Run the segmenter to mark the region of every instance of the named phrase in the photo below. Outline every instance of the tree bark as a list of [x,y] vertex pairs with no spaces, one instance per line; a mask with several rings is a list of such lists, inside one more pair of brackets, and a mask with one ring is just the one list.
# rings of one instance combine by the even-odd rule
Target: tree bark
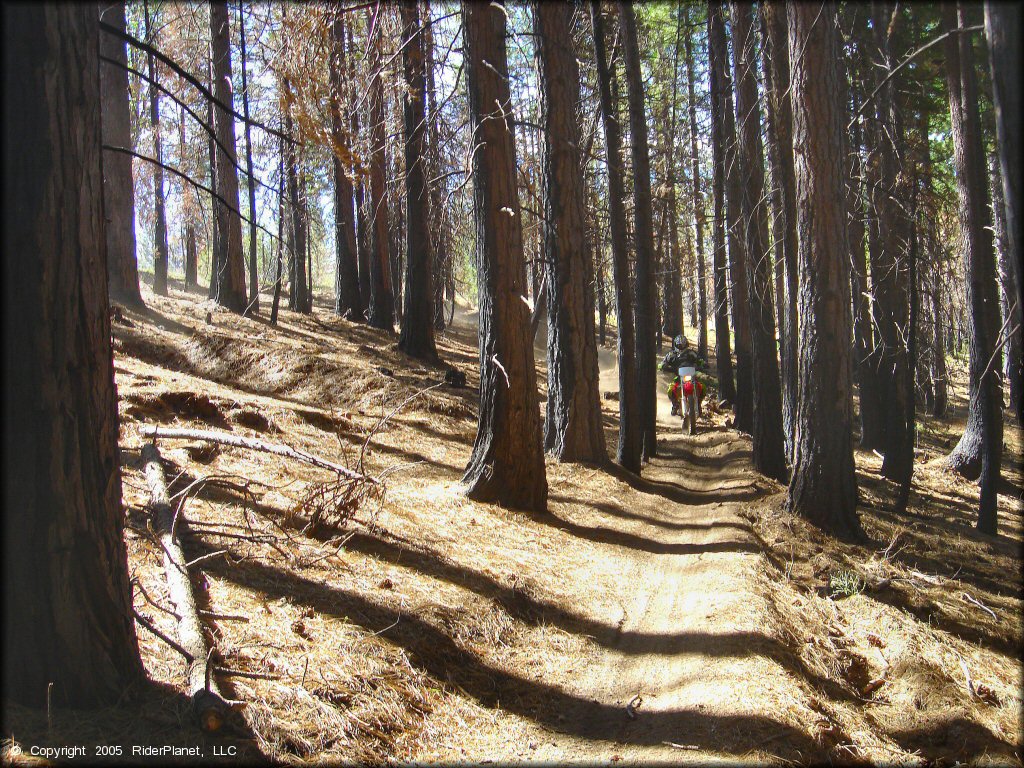
[[[878,129],[878,175],[874,195],[874,207],[877,223],[877,255],[871,266],[879,338],[880,356],[878,370],[879,391],[884,406],[883,477],[897,481],[908,471],[905,464],[914,458],[906,452],[906,429],[909,405],[906,401],[906,380],[910,373],[905,343],[909,306],[907,253],[909,241],[908,221],[903,209],[908,190],[897,167],[896,141],[903,141],[895,120],[893,98],[894,80],[883,85],[876,98],[876,117]],[[876,70],[879,80],[892,70],[890,34],[892,30],[889,22],[894,7],[886,2],[875,2],[872,9],[872,22],[879,61]]]
[[723,134],[729,274],[731,286],[731,301],[736,361],[736,394],[733,404],[735,429],[750,433],[753,428],[753,406],[750,310],[745,266],[747,261],[741,201],[742,197],[742,185],[737,154],[737,139],[733,107],[732,82],[729,76],[728,57],[723,10],[719,3],[709,2],[710,28],[709,59],[711,68],[717,71],[717,78],[721,85],[721,117],[723,125]]
[[134,627],[121,502],[117,405],[110,336],[100,125],[101,106],[96,5],[24,4],[2,7],[3,79],[6,112],[3,127],[5,221],[3,231],[3,290],[5,389],[4,417],[3,692],[5,699],[36,708],[46,706],[48,686],[52,683],[52,704],[64,707],[112,706],[130,685],[144,678]]
[[[154,208],[154,273],[153,290],[156,295],[168,296],[168,263],[169,253],[167,233],[165,200],[162,144],[160,128],[160,105],[159,92],[156,86],[157,76],[155,58],[150,54],[148,59],[150,122],[153,139],[153,156],[156,161],[152,168],[153,176]],[[152,34],[148,2],[144,2],[144,19],[147,42],[152,45],[156,44],[155,35]]]
[[[1001,355],[998,345],[998,306],[995,256],[991,230],[990,209],[978,110],[978,92],[975,80],[971,39],[966,33],[947,37],[945,48],[960,220],[963,239],[970,327],[970,360],[969,364],[970,398],[967,424],[959,442],[947,459],[949,467],[972,480],[980,475],[981,489],[978,530],[995,535],[997,528],[996,507],[1003,432],[1000,383]],[[959,14],[960,26],[965,26],[962,7],[943,5],[943,24],[947,32],[956,28]]]
[[1008,337],[1005,344],[1005,364],[1004,369],[1009,391],[1009,409],[1016,413],[1019,424],[1024,390],[1024,369],[1022,363],[1022,312],[1020,302],[1016,300],[1013,273],[1014,269],[1005,212],[1004,189],[997,157],[993,154],[989,159],[989,175],[992,203],[995,242],[997,246],[999,282],[1000,292],[1001,326]]
[[496,3],[486,5],[470,1],[462,2],[463,40],[473,146],[478,148],[473,154],[472,164],[478,286],[480,358],[480,408],[477,434],[464,478],[469,498],[539,512],[546,509],[547,490],[533,349],[528,333],[528,312],[523,297],[525,284],[520,206],[516,186],[516,157],[505,39],[505,9]]
[[279,169],[278,174],[279,178],[278,195],[278,227],[276,247],[276,269],[271,312],[269,322],[273,327],[277,323],[283,279],[285,207],[285,177],[284,156],[285,152],[283,138],[279,143]]
[[653,219],[647,123],[645,112],[645,101],[635,14],[631,1],[618,0],[622,36],[630,129],[630,144],[634,175],[634,235],[636,302],[636,346],[638,406],[642,456],[647,461],[657,455],[656,436],[656,417],[657,391],[655,349],[656,336],[653,264],[654,260]]
[[[224,247],[224,235],[220,228],[219,203],[216,193],[218,189],[216,165],[217,147],[214,137],[216,132],[216,119],[212,100],[207,100],[207,123],[211,130],[207,138],[208,160],[211,193],[209,213],[210,229],[209,247],[210,255],[210,275],[208,289],[208,298],[215,299],[219,295],[225,254]],[[213,92],[214,86],[213,61],[213,52],[211,44],[207,70],[209,91]]]
[[352,149],[345,130],[346,103],[343,76],[350,75],[347,64],[344,14],[335,8],[331,29],[332,50],[330,58],[331,112],[332,125],[335,225],[335,291],[334,312],[353,321],[362,321],[364,313],[359,286],[353,187],[350,175],[352,171]]
[[[135,207],[131,155],[109,152],[103,158],[104,179],[103,185],[106,231],[108,282],[111,299],[136,308],[144,307],[139,285],[134,225]],[[103,143],[111,146],[131,148],[130,114],[126,43],[109,34],[99,33],[100,56],[118,63],[100,61],[100,76]],[[99,3],[99,18],[124,32],[126,28],[125,2],[110,3],[105,0]]]
[[256,196],[256,184],[253,172],[251,127],[250,121],[247,64],[247,55],[243,5],[242,0],[238,0],[240,55],[243,115],[245,119],[244,131],[246,147],[246,171],[248,182],[249,226],[249,302],[246,311],[257,315],[260,309],[259,300],[259,273],[257,259]]
[[[182,192],[182,210],[185,246],[184,244],[184,287],[186,291],[194,290],[198,284],[197,279],[198,259],[196,235],[196,218],[198,206],[198,196],[196,190],[186,183]],[[193,163],[189,159],[186,136],[185,110],[183,104],[180,110],[179,135],[179,161],[182,171],[187,173],[194,171]]]
[[[286,145],[286,178],[290,217],[289,285],[290,284],[288,308],[301,313],[305,312],[307,284],[305,274],[306,231],[303,219],[304,207],[300,198],[299,162],[298,149],[296,145],[291,109],[292,97],[285,96],[284,118],[285,130],[291,140]],[[291,94],[290,80],[284,76],[282,83],[285,94]]]
[[150,491],[150,504],[153,526],[163,550],[163,564],[168,596],[178,617],[176,630],[179,646],[190,655],[186,660],[185,684],[201,729],[207,732],[216,732],[221,728],[228,712],[228,706],[212,677],[207,675],[209,650],[200,620],[185,556],[176,534],[175,517],[171,507],[159,451],[154,444],[146,444],[141,451],[145,478]]
[[370,205],[368,229],[368,238],[370,245],[369,268],[371,289],[368,322],[372,327],[393,331],[395,318],[395,298],[392,287],[392,276],[389,237],[389,213],[386,191],[386,149],[384,119],[384,93],[380,69],[382,65],[381,44],[382,32],[378,25],[374,40],[369,43],[371,48],[370,67],[373,74],[371,78],[369,99],[370,165]]
[[[234,117],[230,112],[218,107],[214,110],[216,114],[216,133],[218,146],[216,150],[217,192],[229,205],[218,203],[216,207],[223,259],[219,265],[221,272],[218,283],[217,303],[236,313],[244,312],[246,305],[245,269],[242,248],[241,221],[239,210],[239,192]],[[229,21],[226,0],[212,0],[210,5],[211,43],[213,55],[214,95],[223,104],[232,105],[230,37]]]
[[845,88],[836,64],[841,54],[836,27],[836,5],[828,2],[824,7],[808,4],[788,5],[789,50],[801,51],[792,68],[792,112],[796,227],[800,233],[798,250],[800,338],[798,364],[800,385],[796,404],[794,465],[788,498],[789,508],[830,533],[848,538],[862,533],[856,513],[857,487],[853,454],[852,365],[849,343],[852,323],[848,289],[850,276],[843,152],[845,112],[840,96]]
[[[1024,309],[1024,277],[1022,273],[1021,188],[1020,180],[1021,154],[1021,40],[1020,36],[1022,20],[1020,4],[987,0],[984,5],[985,22],[996,122],[997,144],[1003,188],[1007,236],[1010,254],[1009,265],[1015,290],[1014,299]],[[1021,405],[1018,400],[1017,417],[1021,422]]]
[[626,239],[625,197],[619,124],[612,93],[615,83],[614,69],[606,54],[604,25],[598,0],[591,0],[591,13],[603,127],[605,135],[608,184],[609,227],[611,236],[613,276],[615,291],[617,327],[617,356],[619,380],[619,434],[616,461],[627,470],[639,474],[641,466],[640,416],[637,400],[637,366],[635,352],[635,335]]
[[777,280],[776,300],[779,323],[780,369],[782,386],[783,418],[787,455],[792,456],[794,444],[794,415],[797,381],[796,371],[798,327],[797,322],[797,235],[795,217],[795,179],[793,152],[789,55],[785,4],[771,0],[760,5],[763,26],[762,49],[766,101],[768,156],[771,167],[772,188],[773,234],[777,275],[785,274],[785,291],[782,280]]
[[543,2],[534,4],[534,13],[544,145],[543,150],[544,197],[543,254],[548,290],[548,323],[547,346],[548,391],[544,443],[547,451],[563,461],[580,461],[602,464],[607,461],[600,402],[598,360],[595,340],[593,291],[586,225],[583,170],[579,155],[581,140],[575,109],[580,100],[580,72],[572,42],[572,6]]
[[739,171],[745,181],[742,193],[742,210],[746,241],[746,273],[750,319],[753,381],[753,464],[758,471],[783,483],[788,477],[784,439],[780,382],[775,335],[775,324],[767,243],[767,210],[764,200],[764,174],[760,133],[760,111],[757,99],[756,66],[752,25],[752,4],[735,1],[732,5],[734,24],[733,41],[737,118],[740,122]]
[[697,354],[706,361],[708,355],[706,279],[706,268],[704,246],[704,203],[701,188],[701,179],[697,141],[696,103],[694,89],[694,79],[693,32],[691,27],[684,38],[687,64],[687,82],[690,134],[692,199],[695,216],[697,287]]
[[404,0],[400,6],[403,25],[403,60],[406,89],[403,93],[403,110],[405,133],[405,182],[407,215],[406,236],[407,262],[405,280],[405,307],[398,344],[398,349],[411,356],[433,361],[438,359],[434,336],[435,305],[432,242],[430,230],[430,202],[425,166],[427,159],[425,102],[426,98],[426,82],[423,45],[423,27],[419,17],[418,0]]
[[715,305],[715,330],[716,334],[715,351],[720,396],[735,407],[737,393],[733,373],[728,312],[728,281],[725,236],[725,190],[726,158],[724,122],[727,109],[725,90],[728,86],[724,74],[724,26],[719,3],[715,0],[708,0],[709,77],[712,121],[711,138],[713,162],[713,262]]

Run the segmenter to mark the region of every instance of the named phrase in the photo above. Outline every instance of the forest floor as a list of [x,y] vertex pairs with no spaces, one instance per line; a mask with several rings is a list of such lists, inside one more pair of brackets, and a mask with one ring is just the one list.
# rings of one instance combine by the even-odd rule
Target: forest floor
[[[306,318],[282,309],[279,325],[234,316],[176,285],[169,299],[143,292],[150,309],[113,322],[130,573],[137,582],[135,609],[161,631],[174,633],[162,580],[162,550],[147,528],[147,494],[139,463],[142,424],[216,429],[297,447],[383,478],[387,491],[354,509],[323,505],[330,473],[277,456],[189,440],[160,439],[174,491],[186,491],[184,536],[203,610],[220,666],[250,675],[218,675],[223,691],[248,705],[216,737],[203,735],[191,720],[178,654],[137,624],[149,681],[101,712],[36,712],[13,706],[4,711],[4,761],[38,765],[28,746],[124,745],[122,762],[137,763],[132,746],[199,747],[207,763],[389,761],[484,763],[821,762],[1022,764],[1022,445],[1020,428],[1007,426],[998,536],[981,535],[973,527],[978,491],[940,466],[965,420],[962,373],[946,420],[923,418],[910,510],[893,513],[894,487],[880,476],[876,455],[857,452],[861,519],[869,540],[855,545],[838,542],[785,511],[785,488],[751,470],[749,438],[727,427],[725,414],[706,413],[698,436],[684,436],[659,384],[659,453],[638,478],[611,467],[548,463],[549,512],[529,514],[467,500],[459,485],[475,436],[478,386],[475,317],[464,309],[437,342],[442,359],[467,373],[467,388],[443,385],[444,368],[409,360],[395,349],[395,336],[335,318],[324,304]],[[602,350],[602,392],[618,390],[613,350]],[[617,403],[602,398],[609,450],[616,444]],[[147,763],[196,763],[196,757],[149,757]],[[324,516],[316,530],[307,525],[318,506]],[[546,390],[542,351],[538,353],[539,385]]]

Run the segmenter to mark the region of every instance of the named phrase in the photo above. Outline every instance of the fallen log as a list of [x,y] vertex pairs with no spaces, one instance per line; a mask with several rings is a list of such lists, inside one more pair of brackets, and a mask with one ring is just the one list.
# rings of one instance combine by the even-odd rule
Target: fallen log
[[169,596],[177,615],[177,636],[180,647],[186,654],[186,682],[194,712],[202,729],[207,732],[217,732],[223,724],[230,706],[208,674],[209,658],[210,654],[202,629],[184,554],[175,532],[175,516],[171,507],[159,451],[154,444],[147,444],[141,449],[145,478],[151,494],[150,507],[154,529],[164,550],[164,571]]
[[286,445],[270,443],[260,440],[218,431],[168,428],[146,425],[140,428],[140,432],[143,436],[155,439],[159,437],[166,438],[201,440],[270,453],[290,458],[333,471],[347,478],[376,485],[377,480],[312,454]]

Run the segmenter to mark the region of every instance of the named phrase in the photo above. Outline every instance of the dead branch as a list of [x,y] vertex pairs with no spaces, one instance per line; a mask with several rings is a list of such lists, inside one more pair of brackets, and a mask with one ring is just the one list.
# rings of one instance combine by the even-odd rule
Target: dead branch
[[255,439],[216,431],[168,428],[146,425],[141,427],[140,434],[155,439],[159,437],[180,439],[201,440],[237,447],[266,452],[290,458],[332,471],[347,478],[376,485],[379,481],[322,458],[298,449],[286,445],[270,443]]
[[193,709],[204,732],[215,732],[222,726],[229,706],[218,690],[215,681],[208,679],[205,661],[210,655],[199,618],[192,585],[188,575],[186,560],[180,544],[172,532],[174,516],[170,505],[164,472],[159,451],[154,444],[146,444],[142,450],[144,472],[151,496],[149,504],[154,528],[164,549],[164,573],[170,599],[181,619],[177,622],[177,633],[180,646],[187,654],[186,673],[186,684],[193,703]]

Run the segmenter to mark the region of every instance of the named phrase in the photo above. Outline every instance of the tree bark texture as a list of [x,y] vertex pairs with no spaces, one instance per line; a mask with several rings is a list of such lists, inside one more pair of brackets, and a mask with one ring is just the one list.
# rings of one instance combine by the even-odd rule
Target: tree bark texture
[[403,110],[405,137],[406,242],[407,262],[405,277],[405,307],[398,344],[399,349],[410,356],[430,360],[438,360],[434,336],[435,305],[432,242],[430,230],[430,200],[426,177],[427,148],[426,139],[426,82],[423,45],[423,27],[419,17],[418,0],[404,0],[400,6],[403,25],[403,65],[406,88],[403,94]]
[[[997,530],[996,507],[1002,444],[1001,354],[998,348],[998,297],[996,283],[996,262],[991,227],[990,208],[978,109],[978,92],[975,80],[971,39],[966,33],[947,37],[945,48],[960,220],[963,237],[970,329],[969,382],[970,400],[967,424],[959,442],[947,459],[949,467],[972,480],[980,476],[981,494],[978,529],[993,535]],[[962,5],[945,4],[942,11],[944,28],[948,31],[965,25]]]
[[723,126],[726,216],[728,236],[728,255],[735,356],[736,396],[733,402],[735,429],[750,433],[753,427],[753,406],[750,310],[745,266],[747,258],[742,209],[742,185],[738,157],[732,82],[729,76],[728,56],[723,9],[718,3],[709,2],[709,60],[712,70],[717,70],[718,80],[721,84],[720,115]]
[[353,187],[350,175],[352,171],[352,150],[346,131],[345,118],[347,110],[343,77],[349,74],[347,64],[344,14],[336,8],[331,27],[332,50],[330,59],[331,109],[333,153],[332,158],[334,181],[335,234],[335,293],[334,312],[356,322],[363,319],[364,311],[359,286]]
[[244,131],[246,146],[246,172],[248,180],[249,230],[249,302],[247,312],[259,314],[259,273],[257,260],[256,195],[256,184],[253,172],[252,147],[247,66],[247,52],[243,5],[242,0],[238,0],[239,22],[240,62],[242,85],[242,102],[245,121]]
[[528,332],[528,308],[523,299],[525,284],[520,207],[516,185],[516,156],[505,44],[506,24],[505,9],[496,3],[485,4],[468,1],[462,4],[465,58],[473,145],[480,147],[473,153],[472,168],[478,285],[480,358],[480,404],[478,430],[464,479],[469,498],[537,512],[546,510],[547,490],[533,348]]
[[711,137],[713,161],[713,263],[715,308],[714,312],[716,337],[715,350],[720,396],[731,404],[736,403],[736,388],[733,372],[729,325],[728,270],[725,235],[725,190],[726,160],[724,117],[727,108],[724,90],[727,86],[721,64],[724,55],[724,29],[720,6],[717,0],[710,0],[708,4],[709,75],[712,120]]
[[[168,263],[169,253],[167,232],[164,181],[162,141],[160,125],[160,103],[159,92],[156,86],[157,75],[155,58],[150,53],[148,60],[150,118],[153,146],[153,156],[156,161],[152,168],[153,176],[154,211],[154,267],[153,290],[156,295],[168,296]],[[146,38],[149,44],[156,46],[157,42],[152,30],[148,2],[144,6]]]
[[787,455],[792,456],[794,436],[794,416],[797,382],[796,368],[798,327],[797,322],[797,236],[795,216],[795,177],[793,152],[789,52],[787,40],[787,13],[785,3],[770,0],[760,4],[763,29],[762,48],[764,72],[768,149],[772,183],[773,236],[777,274],[785,273],[785,291],[781,290],[783,281],[777,281],[776,296],[780,346],[780,371],[782,386],[783,418]]
[[[216,207],[223,259],[219,265],[220,272],[218,284],[217,303],[236,313],[243,313],[247,304],[239,202],[239,191],[234,116],[224,109],[214,106],[216,135],[218,145],[216,149],[217,193],[229,204],[218,203]],[[226,0],[211,0],[210,10],[214,84],[213,92],[219,102],[229,105],[233,104],[231,81],[230,29]]]
[[620,0],[618,4],[622,36],[629,117],[631,154],[634,174],[634,234],[636,305],[636,350],[638,393],[638,410],[643,458],[649,460],[657,454],[656,436],[657,389],[655,347],[657,329],[655,303],[653,217],[647,123],[636,18],[632,2]]
[[619,464],[632,472],[639,473],[641,466],[640,417],[637,401],[637,367],[635,351],[636,342],[627,250],[626,217],[624,207],[625,197],[620,130],[613,92],[615,84],[614,70],[606,53],[604,25],[599,0],[591,0],[591,13],[603,127],[605,136],[608,184],[609,227],[611,238],[612,262],[616,304],[617,330],[617,356],[619,380],[619,435],[616,458]]
[[[196,221],[198,210],[198,195],[196,190],[186,183],[183,187],[182,199],[184,238],[184,286],[186,291],[194,290],[197,286],[198,256],[196,234]],[[186,133],[185,110],[183,104],[180,110],[179,133],[179,164],[184,173],[195,173],[194,164],[190,161],[186,140]]]
[[[108,151],[103,158],[103,188],[106,228],[108,282],[111,299],[136,308],[143,307],[139,284],[134,226],[135,208],[131,155]],[[100,61],[100,76],[103,144],[131,149],[130,113],[126,42],[102,31],[99,35],[100,57],[114,61]],[[122,31],[126,30],[125,3],[103,1],[99,3],[99,18]]]
[[600,402],[598,362],[595,337],[591,263],[589,258],[585,208],[583,168],[579,156],[581,137],[575,109],[580,100],[580,72],[572,42],[572,6],[541,2],[534,5],[534,12],[544,145],[543,150],[544,197],[543,256],[548,288],[548,324],[547,347],[548,389],[545,428],[545,449],[563,461],[607,462]]
[[[904,463],[912,460],[912,454],[907,455],[905,435],[908,409],[906,379],[910,373],[905,343],[909,306],[907,249],[909,242],[909,223],[903,208],[909,190],[899,173],[896,142],[904,141],[897,127],[894,111],[894,79],[881,86],[876,99],[878,182],[873,191],[877,231],[877,255],[871,266],[880,351],[878,387],[884,410],[884,433],[882,437],[883,477],[897,481],[905,475]],[[892,70],[890,31],[890,22],[893,6],[885,1],[872,4],[872,22],[878,57],[876,75],[880,81]]]
[[372,327],[393,331],[395,318],[395,299],[393,291],[389,234],[389,213],[386,191],[386,150],[384,116],[384,93],[382,80],[379,72],[382,62],[380,37],[382,33],[378,25],[374,40],[370,42],[371,50],[371,70],[375,74],[371,77],[369,100],[370,168],[370,194],[367,229],[369,245],[370,300],[368,322]]
[[3,70],[6,115],[3,125],[5,219],[3,277],[5,391],[4,418],[3,693],[6,699],[35,707],[45,706],[50,682],[53,705],[81,707],[115,703],[127,687],[144,676],[134,628],[121,503],[117,407],[110,337],[101,149],[99,60],[95,4],[21,4],[2,8]]
[[1017,414],[1018,424],[1020,420],[1024,382],[1024,370],[1022,364],[1022,307],[1016,299],[1012,273],[1015,268],[1010,262],[1012,258],[1005,212],[1004,192],[998,160],[993,154],[988,161],[995,241],[997,246],[1001,326],[1008,337],[1004,345],[1005,359],[1004,371],[1009,393],[1009,409]]
[[794,468],[789,487],[789,508],[832,534],[849,537],[862,531],[856,514],[857,490],[853,452],[852,365],[850,345],[852,318],[848,296],[850,275],[845,188],[843,82],[836,63],[841,53],[838,38],[835,5],[792,4],[788,6],[789,50],[802,51],[792,69],[792,113],[796,227],[800,234],[798,247],[800,340],[798,363],[799,385],[795,416]]
[[[288,308],[301,313],[306,311],[307,298],[306,294],[307,286],[305,271],[306,229],[303,215],[304,207],[300,192],[300,169],[299,150],[295,139],[294,126],[291,114],[291,98],[286,95],[284,111],[284,121],[286,134],[293,140],[286,143],[286,173],[290,220],[289,224],[291,233],[289,255],[289,282],[290,286]],[[285,93],[290,94],[291,90],[289,79],[285,77],[282,82]]]
[[767,207],[764,200],[764,173],[760,132],[760,110],[757,98],[756,63],[752,25],[752,3],[734,1],[732,5],[734,24],[734,50],[737,119],[739,123],[739,166],[743,184],[742,211],[746,242],[746,271],[750,319],[753,380],[753,463],[756,470],[783,483],[788,477],[785,451],[780,381],[777,354],[768,243]]
[[685,45],[687,69],[687,85],[690,134],[692,200],[694,209],[696,246],[695,250],[697,278],[697,354],[707,360],[708,350],[708,327],[706,287],[706,267],[704,245],[704,202],[701,190],[701,179],[697,139],[697,125],[694,80],[693,30],[689,29],[685,37]]

